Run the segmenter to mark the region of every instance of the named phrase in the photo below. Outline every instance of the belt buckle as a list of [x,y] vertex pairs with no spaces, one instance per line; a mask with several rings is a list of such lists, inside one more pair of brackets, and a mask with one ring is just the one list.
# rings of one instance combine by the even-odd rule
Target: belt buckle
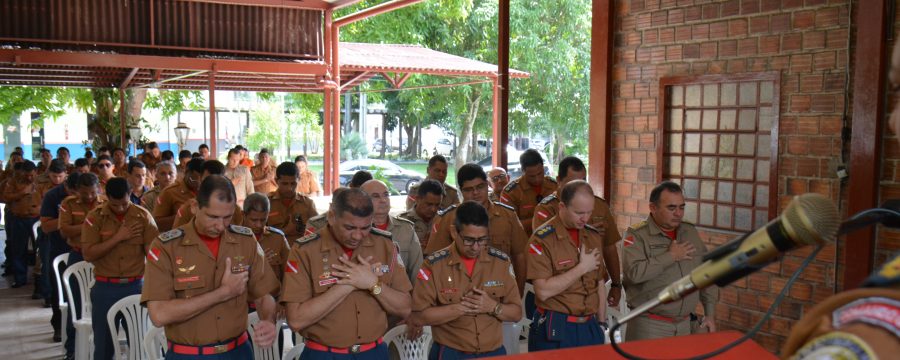
[[129,281],[129,279],[127,278],[116,278],[115,281],[119,284],[127,284]]
[[356,345],[352,345],[349,350],[351,352],[349,353],[355,354],[359,353],[361,349],[361,345],[357,344]]
[[228,348],[228,344],[220,344],[222,345],[217,345],[213,346],[213,349],[215,354],[219,354],[227,352],[229,350]]
[[579,323],[583,323],[587,322],[587,321],[589,317],[587,316],[580,316],[576,318],[576,322]]

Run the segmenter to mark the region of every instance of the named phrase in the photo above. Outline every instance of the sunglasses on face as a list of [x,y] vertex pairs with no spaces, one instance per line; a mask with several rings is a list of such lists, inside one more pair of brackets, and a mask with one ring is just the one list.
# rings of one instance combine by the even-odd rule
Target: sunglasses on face
[[112,166],[112,164],[108,163],[99,163],[98,166],[100,168],[108,168]]

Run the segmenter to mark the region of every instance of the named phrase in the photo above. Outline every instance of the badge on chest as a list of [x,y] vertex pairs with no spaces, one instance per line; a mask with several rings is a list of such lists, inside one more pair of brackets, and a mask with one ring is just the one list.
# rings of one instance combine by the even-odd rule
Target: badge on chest
[[231,272],[235,274],[244,272],[249,271],[250,265],[246,263],[246,258],[243,256],[236,256],[232,257],[232,261]]

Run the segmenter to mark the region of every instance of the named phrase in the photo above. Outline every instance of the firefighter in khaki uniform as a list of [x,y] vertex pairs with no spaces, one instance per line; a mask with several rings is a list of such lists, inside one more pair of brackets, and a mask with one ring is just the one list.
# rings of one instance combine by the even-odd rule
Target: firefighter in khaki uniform
[[490,239],[488,212],[479,204],[469,200],[458,207],[459,211],[450,230],[453,244],[430,255],[418,273],[413,294],[413,314],[423,325],[432,325],[434,340],[429,355],[429,359],[465,359],[504,355],[502,322],[517,322],[522,318],[520,291],[515,284],[515,279],[509,257],[501,251],[487,246]]
[[[197,200],[192,198],[188,200],[178,208],[173,224],[173,228],[179,227],[192,221],[195,215],[194,211],[196,207]],[[225,165],[217,160],[208,160],[203,163],[202,167],[203,171],[200,180],[201,182],[207,177],[211,175],[224,175],[225,169]],[[236,224],[243,224],[243,213],[241,207],[237,204],[235,204],[233,213],[232,222]]]
[[322,192],[315,174],[308,169],[308,163],[306,157],[300,154],[299,156],[295,157],[294,161],[298,168],[299,172],[299,177],[296,192],[308,196],[321,196]]
[[[458,205],[460,202],[459,190],[451,185],[445,183],[448,172],[448,163],[445,157],[441,155],[435,155],[429,160],[427,168],[427,175],[426,179],[430,179],[438,181],[444,189],[444,195],[440,204],[440,209],[446,209],[454,205]],[[408,190],[408,194],[406,202],[406,210],[412,209],[417,200],[418,190],[422,183],[411,186]]]
[[18,288],[25,285],[27,281],[28,245],[34,241],[32,228],[39,217],[39,209],[33,198],[39,197],[35,182],[35,166],[33,162],[26,160],[14,165],[14,176],[9,179],[3,192],[8,214],[6,219],[8,228],[7,251],[10,267],[14,276],[14,282],[11,287]]
[[157,199],[153,212],[153,216],[161,232],[171,229],[178,210],[184,203],[191,199],[195,198],[203,171],[203,166],[204,160],[200,159],[193,159],[187,163],[187,169],[183,180],[172,185],[164,189]]
[[[331,211],[329,207],[329,210],[322,214],[317,215],[312,217],[307,221],[304,236],[319,232],[327,226],[328,222],[328,215]],[[348,189],[347,187],[337,187],[332,193],[332,198],[336,198],[340,193]]]
[[[515,272],[517,287],[522,290],[526,277],[526,268],[525,249],[527,242],[527,237],[513,210],[504,204],[488,202],[488,190],[487,175],[481,167],[473,163],[462,166],[457,173],[457,179],[461,187],[464,201],[474,201],[484,206],[490,216],[489,223],[491,237],[490,246],[510,255]],[[450,228],[454,221],[457,214],[457,206],[453,206],[439,213],[434,223],[429,241],[424,253],[431,254],[452,244]]]
[[81,244],[82,226],[87,215],[93,209],[102,205],[106,202],[106,197],[100,194],[98,177],[92,173],[84,173],[79,176],[75,195],[65,198],[59,208],[59,229],[61,234],[67,239],[67,243],[72,249],[69,255],[68,266],[83,260]]
[[528,149],[520,155],[520,163],[524,173],[518,178],[510,182],[503,190],[500,196],[500,201],[514,208],[529,237],[538,224],[532,224],[535,207],[545,197],[554,193],[558,187],[556,180],[548,176],[544,176],[544,164],[542,156],[536,150]]
[[[633,225],[627,230],[624,240],[624,281],[629,307],[637,306],[656,297],[662,289],[687,275],[702,263],[702,259],[707,250],[694,226],[681,220],[684,213],[684,197],[680,186],[671,182],[663,182],[655,187],[650,193],[650,216],[643,222]],[[661,305],[629,322],[626,340],[653,339],[691,334],[691,321],[696,318],[700,328],[706,328],[711,332],[716,331],[714,312],[718,296],[718,287],[712,286],[668,304]],[[703,304],[705,319],[692,313],[699,302]]]
[[152,213],[157,203],[157,199],[161,194],[163,189],[174,183],[179,176],[176,165],[170,161],[164,161],[157,164],[156,175],[157,185],[146,192],[144,194],[141,198],[141,205],[146,209]]
[[[617,244],[621,238],[618,231],[615,219],[606,201],[595,195],[593,209],[589,224],[600,232],[604,240],[603,256],[607,271],[612,281],[607,300],[609,305],[614,307],[618,305],[622,295],[621,270]],[[560,187],[574,180],[586,180],[586,168],[580,159],[571,156],[560,160],[557,178]],[[560,189],[557,192],[544,198],[537,206],[534,213],[533,224],[538,227],[554,216],[558,214]]]
[[247,303],[253,300],[261,321],[254,326],[254,340],[262,347],[270,346],[275,338],[275,301],[271,294],[279,289],[278,281],[265,260],[264,253],[248,228],[230,224],[236,197],[233,186],[229,180],[219,175],[213,175],[204,180],[199,187],[196,216],[191,223],[162,234],[152,242],[147,253],[144,285],[141,301],[148,309],[150,318],[157,327],[164,327],[168,343],[166,359],[253,359],[247,332]]
[[433,223],[441,204],[444,193],[444,188],[435,180],[427,179],[418,185],[417,200],[412,209],[398,215],[398,217],[409,221],[413,223],[416,234],[423,251],[427,246],[430,236]]
[[529,339],[529,351],[548,350],[600,344],[604,343],[604,335],[599,323],[604,320],[596,315],[604,312],[606,303],[601,300],[602,286],[605,270],[602,259],[603,239],[598,230],[588,225],[593,207],[593,191],[588,183],[576,179],[562,188],[558,215],[554,217],[537,229],[530,239],[528,262],[528,277],[534,284],[537,308],[534,314]]
[[95,285],[91,290],[93,339],[94,339],[94,359],[113,359],[115,355],[107,321],[107,312],[118,301],[128,296],[141,293],[144,264],[144,256],[150,243],[159,233],[151,215],[147,210],[132,204],[129,197],[131,191],[129,182],[125,178],[114,177],[107,182],[105,192],[109,200],[103,205],[92,210],[85,219],[82,232],[81,243],[85,260],[94,264]]
[[415,273],[421,266],[423,259],[422,249],[412,223],[406,220],[388,215],[391,208],[390,199],[390,194],[386,185],[382,182],[378,180],[369,180],[360,187],[372,200],[374,208],[373,219],[373,226],[378,229],[391,233],[391,238],[398,246],[400,253],[401,259],[405,266],[408,277],[411,282]]
[[310,198],[295,191],[299,174],[296,164],[289,162],[283,162],[275,170],[277,189],[268,195],[271,207],[269,215],[268,225],[282,230],[288,239],[295,239],[303,236],[308,221],[318,213],[313,202]]
[[270,226],[265,225],[267,221],[270,207],[269,199],[264,195],[258,192],[249,195],[245,200],[243,207],[243,225],[251,229],[264,252],[267,262],[274,272],[281,283],[284,272],[284,264],[286,263],[289,252],[289,247],[286,238],[281,230]]
[[335,360],[388,359],[388,350],[382,338],[388,328],[388,315],[405,318],[410,314],[410,284],[396,246],[391,240],[389,233],[373,228],[373,205],[370,198],[359,189],[348,189],[334,197],[327,227],[295,241],[285,268],[284,286],[280,301],[285,304],[289,325],[295,331],[299,331],[307,341],[301,357],[306,360],[330,359]]

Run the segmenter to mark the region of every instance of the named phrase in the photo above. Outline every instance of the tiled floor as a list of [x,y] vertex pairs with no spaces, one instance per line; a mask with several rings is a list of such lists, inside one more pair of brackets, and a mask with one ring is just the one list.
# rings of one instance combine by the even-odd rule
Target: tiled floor
[[31,284],[22,288],[14,289],[10,288],[9,278],[0,278],[0,359],[6,360],[19,359],[59,359],[63,357],[62,343],[52,343],[53,330],[50,324],[51,309],[42,307],[42,300],[32,300],[31,295],[33,288]]

